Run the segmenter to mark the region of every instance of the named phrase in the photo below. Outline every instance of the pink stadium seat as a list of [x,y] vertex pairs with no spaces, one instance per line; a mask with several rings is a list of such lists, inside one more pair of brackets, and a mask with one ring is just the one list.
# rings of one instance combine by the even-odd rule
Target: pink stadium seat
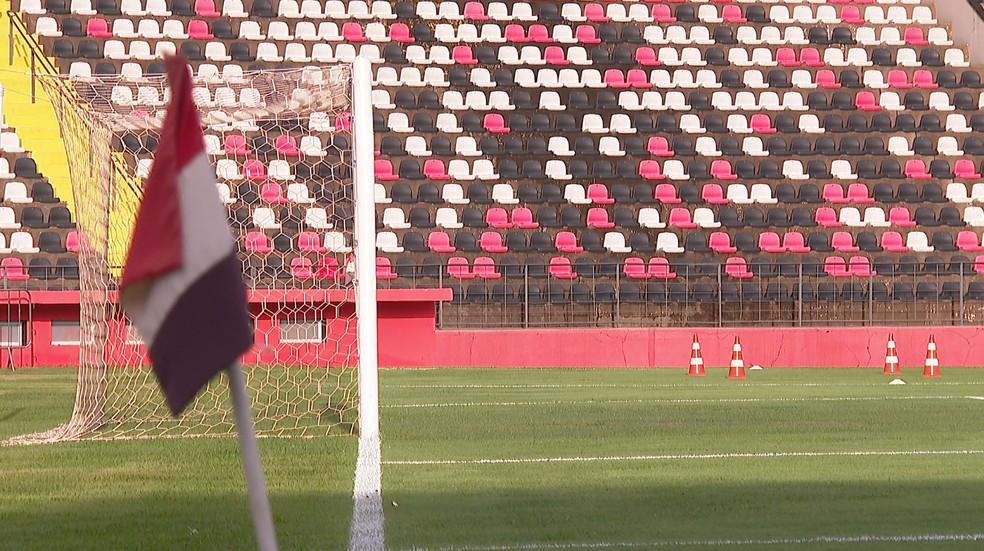
[[570,259],[563,257],[554,257],[550,259],[549,271],[550,275],[558,279],[576,279],[577,275],[573,269]]
[[483,122],[483,126],[490,132],[496,134],[501,134],[510,133],[511,130],[506,123],[504,118],[501,114],[495,113],[490,113],[485,115]]
[[710,172],[712,177],[725,181],[732,181],[737,180],[737,176],[733,171],[731,163],[729,161],[720,159],[712,161]]
[[744,258],[740,257],[730,257],[726,260],[725,273],[729,276],[738,279],[749,279],[754,277],[754,274],[748,270],[747,264]]
[[569,253],[578,253],[583,252],[583,248],[577,244],[577,237],[573,232],[567,231],[559,231],[555,237],[555,246],[560,252]]
[[768,114],[753,114],[750,122],[753,132],[763,134],[773,134],[777,132],[777,130],[773,125]]
[[620,89],[629,88],[630,85],[625,81],[625,77],[621,70],[617,69],[607,69],[604,74],[604,82],[609,88]]
[[538,223],[534,221],[532,212],[529,208],[523,207],[518,207],[513,210],[511,214],[512,223],[514,227],[522,229],[535,229],[539,227]]
[[86,30],[86,34],[91,37],[104,38],[115,36],[109,30],[107,21],[104,19],[96,17],[97,18],[91,18],[87,21]]
[[735,253],[737,249],[731,244],[731,237],[727,232],[717,231],[710,234],[708,245],[714,252],[722,254],[728,254]]
[[224,149],[226,154],[242,156],[250,154],[250,150],[247,144],[245,136],[238,134],[230,134],[225,136],[224,141]]
[[854,245],[854,240],[852,235],[848,232],[842,231],[834,232],[831,238],[831,245],[837,252],[857,252],[861,249]]
[[875,203],[874,199],[868,195],[868,189],[866,185],[862,183],[853,183],[849,185],[847,197],[848,202],[866,204]]
[[905,240],[899,232],[889,231],[882,234],[881,239],[881,245],[884,250],[888,252],[908,252],[909,248],[905,246]]
[[390,39],[395,42],[402,43],[414,43],[415,39],[412,35],[410,29],[406,23],[398,22],[389,26],[389,33]]
[[869,258],[862,256],[852,256],[849,261],[849,269],[851,275],[859,277],[872,277],[878,274],[871,268]]
[[12,257],[8,257],[0,260],[0,270],[2,270],[2,278],[9,281],[25,281],[29,279],[29,276],[25,269],[23,262],[20,258]]
[[666,204],[678,204],[683,201],[678,196],[676,187],[671,184],[660,184],[656,186],[655,193],[655,199],[660,202]]
[[349,42],[360,43],[368,41],[364,34],[362,26],[356,22],[347,22],[342,25],[342,36],[345,41]]
[[647,149],[650,154],[657,157],[671,157],[675,155],[675,153],[670,147],[668,140],[664,137],[658,136],[648,138]]
[[390,280],[398,278],[398,274],[392,269],[392,265],[390,259],[385,257],[377,257],[376,262],[376,278],[379,280]]
[[907,177],[914,179],[930,179],[932,176],[927,171],[925,163],[921,160],[917,159],[911,159],[907,161],[906,160],[904,172]]
[[452,253],[456,251],[456,249],[451,243],[450,237],[446,232],[440,231],[430,232],[428,236],[428,247],[431,251],[439,253]]
[[343,278],[344,274],[340,269],[339,262],[334,256],[325,256],[319,258],[315,271],[315,274],[317,278],[335,281]]
[[601,23],[609,22],[609,18],[606,16],[604,7],[597,3],[590,3],[585,5],[583,11],[583,16],[592,22]]
[[956,244],[961,251],[978,252],[984,251],[984,247],[981,246],[980,238],[976,232],[972,231],[965,231],[967,230],[958,232],[956,240]]
[[672,271],[668,259],[661,257],[652,257],[648,263],[648,273],[649,277],[659,279],[675,279],[678,275]]
[[827,274],[833,277],[850,277],[851,275],[847,268],[845,260],[840,257],[826,257],[824,264],[824,269]]
[[393,167],[390,161],[385,159],[374,160],[374,173],[376,181],[394,181],[399,179],[399,176],[394,172]]
[[579,43],[587,45],[601,44],[601,39],[596,36],[596,30],[594,26],[590,25],[585,25],[578,25],[575,31],[575,37]]
[[984,255],[980,255],[975,258],[974,265],[974,271],[979,274],[984,274]]
[[196,15],[203,17],[219,17],[221,14],[217,11],[213,0],[195,0],[194,8]]
[[860,10],[855,6],[848,5],[843,8],[840,15],[842,22],[848,24],[860,25],[865,23],[866,21],[862,16]]
[[818,49],[813,47],[806,47],[801,50],[800,55],[800,63],[805,66],[817,68],[826,66],[826,64],[823,60]]
[[954,174],[957,178],[974,179],[978,179],[982,178],[981,174],[978,171],[973,161],[965,159],[957,160],[954,166]]
[[630,257],[625,259],[623,267],[623,272],[629,279],[647,279],[651,277],[647,270],[645,262],[640,257]]
[[631,88],[638,89],[648,89],[652,87],[652,84],[650,83],[647,71],[640,69],[631,69],[627,72],[626,81]]
[[934,77],[932,72],[927,70],[916,70],[913,76],[913,85],[918,88],[923,89],[936,89],[939,85],[935,82]]
[[296,257],[291,259],[290,270],[291,275],[294,279],[301,280],[308,280],[314,278],[314,272],[312,263],[310,259],[303,257]]
[[781,253],[786,252],[785,247],[781,244],[779,234],[770,231],[759,234],[759,239],[758,244],[759,248],[766,252],[773,253]]
[[639,165],[639,172],[640,176],[647,180],[665,180],[666,176],[662,172],[659,162],[654,160],[642,160]]
[[832,183],[824,184],[822,195],[823,199],[830,203],[836,204],[847,203],[848,201],[847,197],[844,195],[844,191],[840,184]]
[[479,21],[486,21],[490,18],[486,15],[484,6],[481,2],[473,1],[469,1],[464,5],[463,15],[466,20]]
[[502,236],[497,232],[483,232],[481,235],[479,244],[483,251],[491,253],[501,253],[508,252],[509,248],[504,245]]
[[795,51],[791,48],[784,47],[778,49],[776,53],[776,60],[779,65],[785,67],[798,67],[802,64],[797,59]]
[[518,24],[509,24],[505,26],[504,37],[507,42],[522,44],[530,41],[523,26]]
[[75,253],[79,253],[81,250],[80,242],[79,238],[79,234],[77,230],[71,230],[66,237],[66,249],[70,252]]
[[283,188],[278,183],[272,182],[261,184],[260,193],[261,199],[265,202],[273,204],[285,204],[290,202],[285,195]]
[[595,207],[588,210],[586,221],[588,227],[599,229],[607,229],[614,228],[615,224],[610,221],[607,210],[599,207]]
[[904,33],[903,38],[906,43],[910,45],[926,45],[930,42],[925,38],[922,27],[907,27]]
[[563,48],[556,46],[550,46],[545,49],[544,57],[547,65],[552,65],[565,66],[571,64],[566,58],[566,54]]
[[351,131],[351,112],[342,112],[337,115],[335,122],[335,127],[337,131],[343,132],[347,132]]
[[296,138],[288,134],[280,134],[275,141],[275,148],[279,154],[289,157],[295,157],[299,156],[299,150],[298,150]]
[[665,5],[657,4],[652,7],[651,17],[658,23],[672,23],[678,21],[672,14],[670,7]]
[[427,178],[434,180],[440,180],[442,181],[451,179],[450,175],[448,175],[447,170],[443,161],[439,159],[429,159],[424,162],[423,173]]
[[892,207],[889,213],[889,220],[891,225],[901,227],[914,227],[916,224],[912,217],[911,213],[907,207]]
[[250,253],[263,254],[269,253],[273,251],[273,249],[268,238],[263,232],[251,231],[246,234],[245,239],[245,250]]
[[730,23],[744,23],[748,21],[743,15],[740,6],[734,5],[726,5],[722,10],[721,15],[725,22]]
[[527,37],[530,42],[541,44],[546,44],[553,43],[554,40],[546,26],[542,24],[532,24],[527,31]]
[[913,87],[908,81],[908,75],[904,70],[896,69],[888,71],[887,80],[888,86],[900,89],[908,89]]
[[671,209],[668,220],[668,224],[672,227],[676,227],[688,229],[696,228],[697,224],[693,223],[690,211],[686,208],[679,207]]
[[782,244],[786,251],[793,253],[804,253],[811,252],[811,248],[805,244],[805,239],[802,233],[795,231],[791,231],[784,234]]
[[447,269],[447,274],[451,277],[457,279],[472,279],[476,276],[471,270],[467,259],[463,257],[452,257],[448,260]]
[[483,256],[475,258],[473,269],[473,274],[477,277],[483,279],[499,279],[503,276],[497,271],[494,260],[490,257]]
[[252,180],[266,180],[266,168],[262,161],[255,159],[249,159],[244,162],[243,169],[243,173],[246,178]]
[[587,191],[587,198],[591,200],[593,203],[606,205],[615,203],[615,200],[609,196],[607,187],[603,184],[589,184]]
[[211,40],[215,36],[210,32],[207,21],[195,19],[190,21],[189,20],[187,32],[190,38],[196,40]]
[[298,234],[297,241],[297,247],[300,252],[307,253],[318,253],[325,252],[326,250],[322,243],[321,238],[316,232],[307,231],[303,231]]
[[816,85],[820,88],[827,89],[837,89],[841,88],[841,84],[837,82],[837,78],[834,72],[828,69],[818,70],[816,74],[815,81]]
[[509,222],[507,212],[502,207],[494,207],[487,210],[485,219],[488,226],[497,229],[509,229],[513,227],[513,223]]
[[466,45],[454,46],[452,53],[452,57],[455,63],[466,65],[473,65],[478,63],[478,61],[473,55],[471,47]]
[[868,91],[862,91],[857,93],[855,103],[857,108],[866,111],[877,111],[881,110],[881,106],[878,103],[873,93]]
[[640,65],[648,67],[659,66],[662,64],[659,60],[656,52],[651,46],[639,46],[635,53],[635,61]]
[[835,210],[829,207],[819,207],[815,214],[815,221],[820,225],[824,227],[839,227],[842,225],[839,221]]
[[725,197],[724,192],[720,185],[711,183],[712,184],[705,184],[701,191],[701,197],[706,203],[720,205],[728,204],[730,201]]

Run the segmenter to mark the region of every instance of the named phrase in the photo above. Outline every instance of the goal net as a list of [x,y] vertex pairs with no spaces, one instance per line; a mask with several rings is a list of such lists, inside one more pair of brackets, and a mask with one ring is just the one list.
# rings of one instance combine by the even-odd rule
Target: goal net
[[[219,194],[227,205],[230,224],[239,238],[243,271],[254,321],[255,345],[245,358],[244,368],[259,436],[306,437],[356,433],[359,423],[359,323],[371,349],[367,362],[375,362],[375,334],[375,305],[375,265],[372,166],[372,127],[368,93],[353,102],[353,64],[238,73],[198,74],[194,77],[194,98],[200,109],[207,150],[216,170]],[[9,444],[77,439],[149,438],[222,435],[235,431],[225,378],[215,379],[178,420],[170,416],[138,336],[117,301],[117,287],[145,177],[149,170],[170,95],[165,75],[129,77],[125,74],[78,79],[55,75],[40,78],[57,116],[69,164],[80,243],[81,348],[75,404],[70,421],[47,432],[19,437]],[[371,171],[358,177],[354,158],[369,153],[361,169]],[[369,214],[358,235],[355,221]]]

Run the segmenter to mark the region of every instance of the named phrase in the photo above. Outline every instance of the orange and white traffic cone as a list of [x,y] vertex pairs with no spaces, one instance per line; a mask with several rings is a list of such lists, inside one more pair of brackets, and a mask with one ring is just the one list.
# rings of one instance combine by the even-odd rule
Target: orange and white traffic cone
[[729,379],[737,379],[739,380],[746,379],[745,369],[740,341],[738,337],[736,337],[734,342],[732,356],[728,376]]
[[705,372],[704,363],[702,358],[700,344],[697,335],[694,336],[688,374],[690,377],[700,377],[705,376]]
[[924,366],[923,376],[927,378],[939,378],[941,375],[939,364],[939,360],[937,356],[937,348],[933,334],[931,335],[927,347],[927,354]]
[[888,342],[883,374],[890,375],[896,375],[900,374],[900,369],[894,336],[890,333]]

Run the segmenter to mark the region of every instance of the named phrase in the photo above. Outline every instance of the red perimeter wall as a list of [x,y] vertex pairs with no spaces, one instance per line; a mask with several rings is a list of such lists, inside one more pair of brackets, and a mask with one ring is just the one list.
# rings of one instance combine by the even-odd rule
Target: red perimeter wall
[[[693,335],[698,334],[705,363],[710,367],[728,365],[735,335],[741,338],[746,365],[759,364],[766,367],[882,367],[888,334],[893,332],[902,366],[922,366],[929,336],[934,334],[942,366],[984,366],[984,327],[840,327],[818,328],[700,328],[437,330],[435,326],[435,302],[450,299],[450,290],[381,290],[379,297],[379,359],[381,367],[595,367],[602,368],[687,367]],[[30,301],[19,300],[17,304],[0,305],[0,321],[24,321],[30,337],[25,348],[0,349],[0,368],[12,359],[15,366],[73,366],[78,364],[78,346],[52,346],[51,341],[52,320],[78,320],[78,292],[31,292]],[[257,344],[245,359],[248,363],[276,361],[282,363],[340,362],[355,352],[348,339],[333,352],[322,346],[279,343],[278,317],[272,313],[260,316],[256,323]],[[341,321],[331,321],[336,311],[348,315],[352,310],[351,297],[343,292],[325,291],[325,307],[308,309],[310,315],[329,320],[328,327],[341,330]],[[276,297],[253,294],[254,303]],[[290,291],[281,291],[281,300],[291,301]],[[121,338],[124,329],[121,323],[113,332]],[[129,352],[139,352],[139,345],[131,346]]]

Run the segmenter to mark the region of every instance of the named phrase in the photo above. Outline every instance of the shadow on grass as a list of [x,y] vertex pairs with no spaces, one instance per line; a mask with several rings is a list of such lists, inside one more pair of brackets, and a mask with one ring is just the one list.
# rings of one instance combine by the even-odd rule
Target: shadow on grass
[[[9,503],[0,507],[0,549],[35,550],[65,549],[92,550],[122,549],[157,550],[192,549],[253,550],[255,546],[245,495],[186,497],[165,496],[124,499],[79,498],[58,502],[46,503],[30,509],[10,510]],[[281,549],[344,549],[348,538],[348,523],[351,512],[351,497],[347,495],[329,495],[310,493],[271,496],[271,503]]]
[[[824,536],[955,534],[982,533],[984,482],[949,481],[945,482],[903,481],[840,483],[731,483],[661,484],[658,474],[648,483],[635,477],[622,477],[616,472],[603,484],[581,485],[575,480],[550,479],[550,483],[561,483],[554,489],[539,488],[535,490],[521,488],[513,481],[495,480],[496,487],[458,487],[442,493],[420,488],[416,491],[388,491],[384,480],[384,501],[388,543],[392,549],[429,548],[466,545],[483,546],[551,543],[555,544],[713,540],[762,540]],[[877,542],[865,544],[816,543],[808,545],[746,545],[744,549],[896,549],[903,543]],[[967,543],[921,542],[906,544],[905,549],[981,549],[983,541]],[[718,546],[677,546],[681,549],[713,548]],[[469,474],[460,478],[475,481]]]

